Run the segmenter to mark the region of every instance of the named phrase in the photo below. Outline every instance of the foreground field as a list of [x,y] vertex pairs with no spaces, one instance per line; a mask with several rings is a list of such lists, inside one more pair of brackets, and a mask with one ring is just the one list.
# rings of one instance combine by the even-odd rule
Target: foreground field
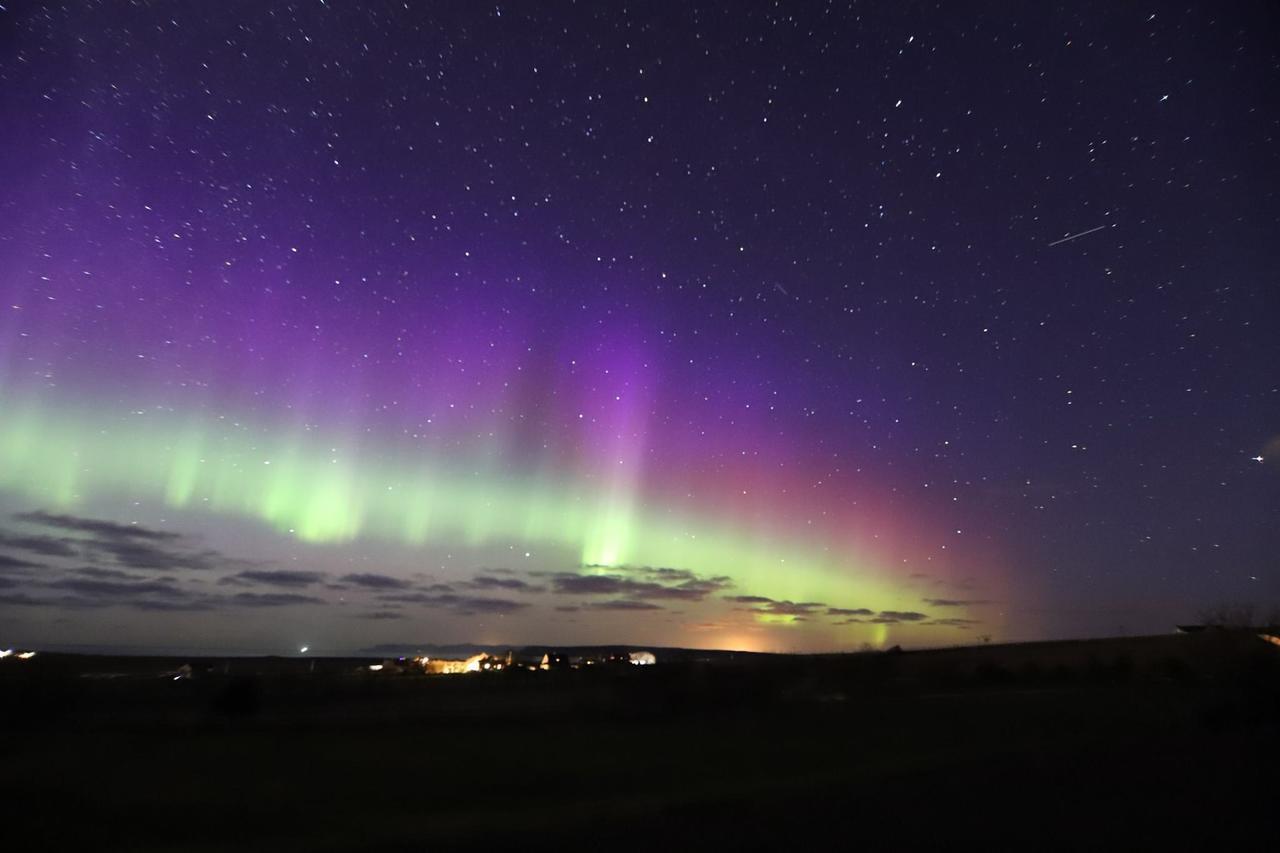
[[[584,671],[422,678],[353,676],[354,661],[331,662],[318,673],[287,662],[236,662],[234,669],[176,682],[143,676],[170,663],[48,657],[23,670],[8,666],[0,679],[5,732],[0,749],[0,797],[6,805],[5,835],[25,841],[21,849],[238,850],[401,850],[500,845],[619,848],[791,846],[833,837],[841,844],[935,847],[966,841],[1064,848],[1145,846],[1167,840],[1218,847],[1270,837],[1277,737],[1277,665],[1271,648],[1245,638],[1143,641],[814,658],[762,657],[744,661]],[[133,675],[106,680],[78,676],[114,666]]]

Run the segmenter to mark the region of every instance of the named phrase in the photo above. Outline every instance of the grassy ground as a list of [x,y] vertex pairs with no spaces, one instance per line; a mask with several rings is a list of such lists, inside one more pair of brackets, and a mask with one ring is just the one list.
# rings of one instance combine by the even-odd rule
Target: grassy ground
[[1127,668],[1092,650],[1071,666],[1009,667],[962,655],[945,666],[925,655],[758,661],[738,667],[684,665],[638,670],[440,678],[359,678],[337,675],[208,676],[187,682],[123,679],[101,682],[74,678],[66,660],[0,680],[5,735],[0,741],[0,800],[6,804],[5,835],[25,842],[14,849],[241,850],[434,849],[491,845],[613,847],[789,847],[834,836],[838,843],[931,847],[963,842],[1059,848],[1144,846],[1166,840],[1215,846],[1259,840],[1273,828],[1271,787],[1277,742],[1274,662],[1251,651],[1169,669],[1165,654]]

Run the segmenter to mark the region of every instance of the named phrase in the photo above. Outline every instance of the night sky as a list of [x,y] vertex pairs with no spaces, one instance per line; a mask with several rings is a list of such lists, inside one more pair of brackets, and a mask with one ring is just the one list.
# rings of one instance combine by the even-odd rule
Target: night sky
[[1162,632],[1222,603],[1280,604],[1280,147],[1280,19],[1273,4],[667,3],[642,4],[4,3],[0,30],[0,643],[254,651],[351,650],[389,643],[635,643],[769,650],[816,650]]

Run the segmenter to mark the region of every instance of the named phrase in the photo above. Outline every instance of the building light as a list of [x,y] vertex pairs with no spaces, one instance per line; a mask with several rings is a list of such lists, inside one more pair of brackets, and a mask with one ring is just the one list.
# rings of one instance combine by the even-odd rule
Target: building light
[[368,670],[376,672],[383,670],[383,664],[374,664],[368,666]]
[[28,651],[17,654],[18,659],[27,660],[34,658],[36,655],[35,651]]
[[14,650],[10,648],[11,649],[6,649],[0,650],[0,659],[8,657],[14,654]]

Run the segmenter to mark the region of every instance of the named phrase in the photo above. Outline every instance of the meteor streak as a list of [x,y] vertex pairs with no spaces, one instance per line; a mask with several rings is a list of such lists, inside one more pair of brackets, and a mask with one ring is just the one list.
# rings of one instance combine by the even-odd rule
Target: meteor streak
[[1104,225],[1101,225],[1088,230],[1077,233],[1057,240],[1049,243],[1048,246],[1051,247],[1063,243],[1068,242],[1087,235],[1103,229],[1108,226]]

